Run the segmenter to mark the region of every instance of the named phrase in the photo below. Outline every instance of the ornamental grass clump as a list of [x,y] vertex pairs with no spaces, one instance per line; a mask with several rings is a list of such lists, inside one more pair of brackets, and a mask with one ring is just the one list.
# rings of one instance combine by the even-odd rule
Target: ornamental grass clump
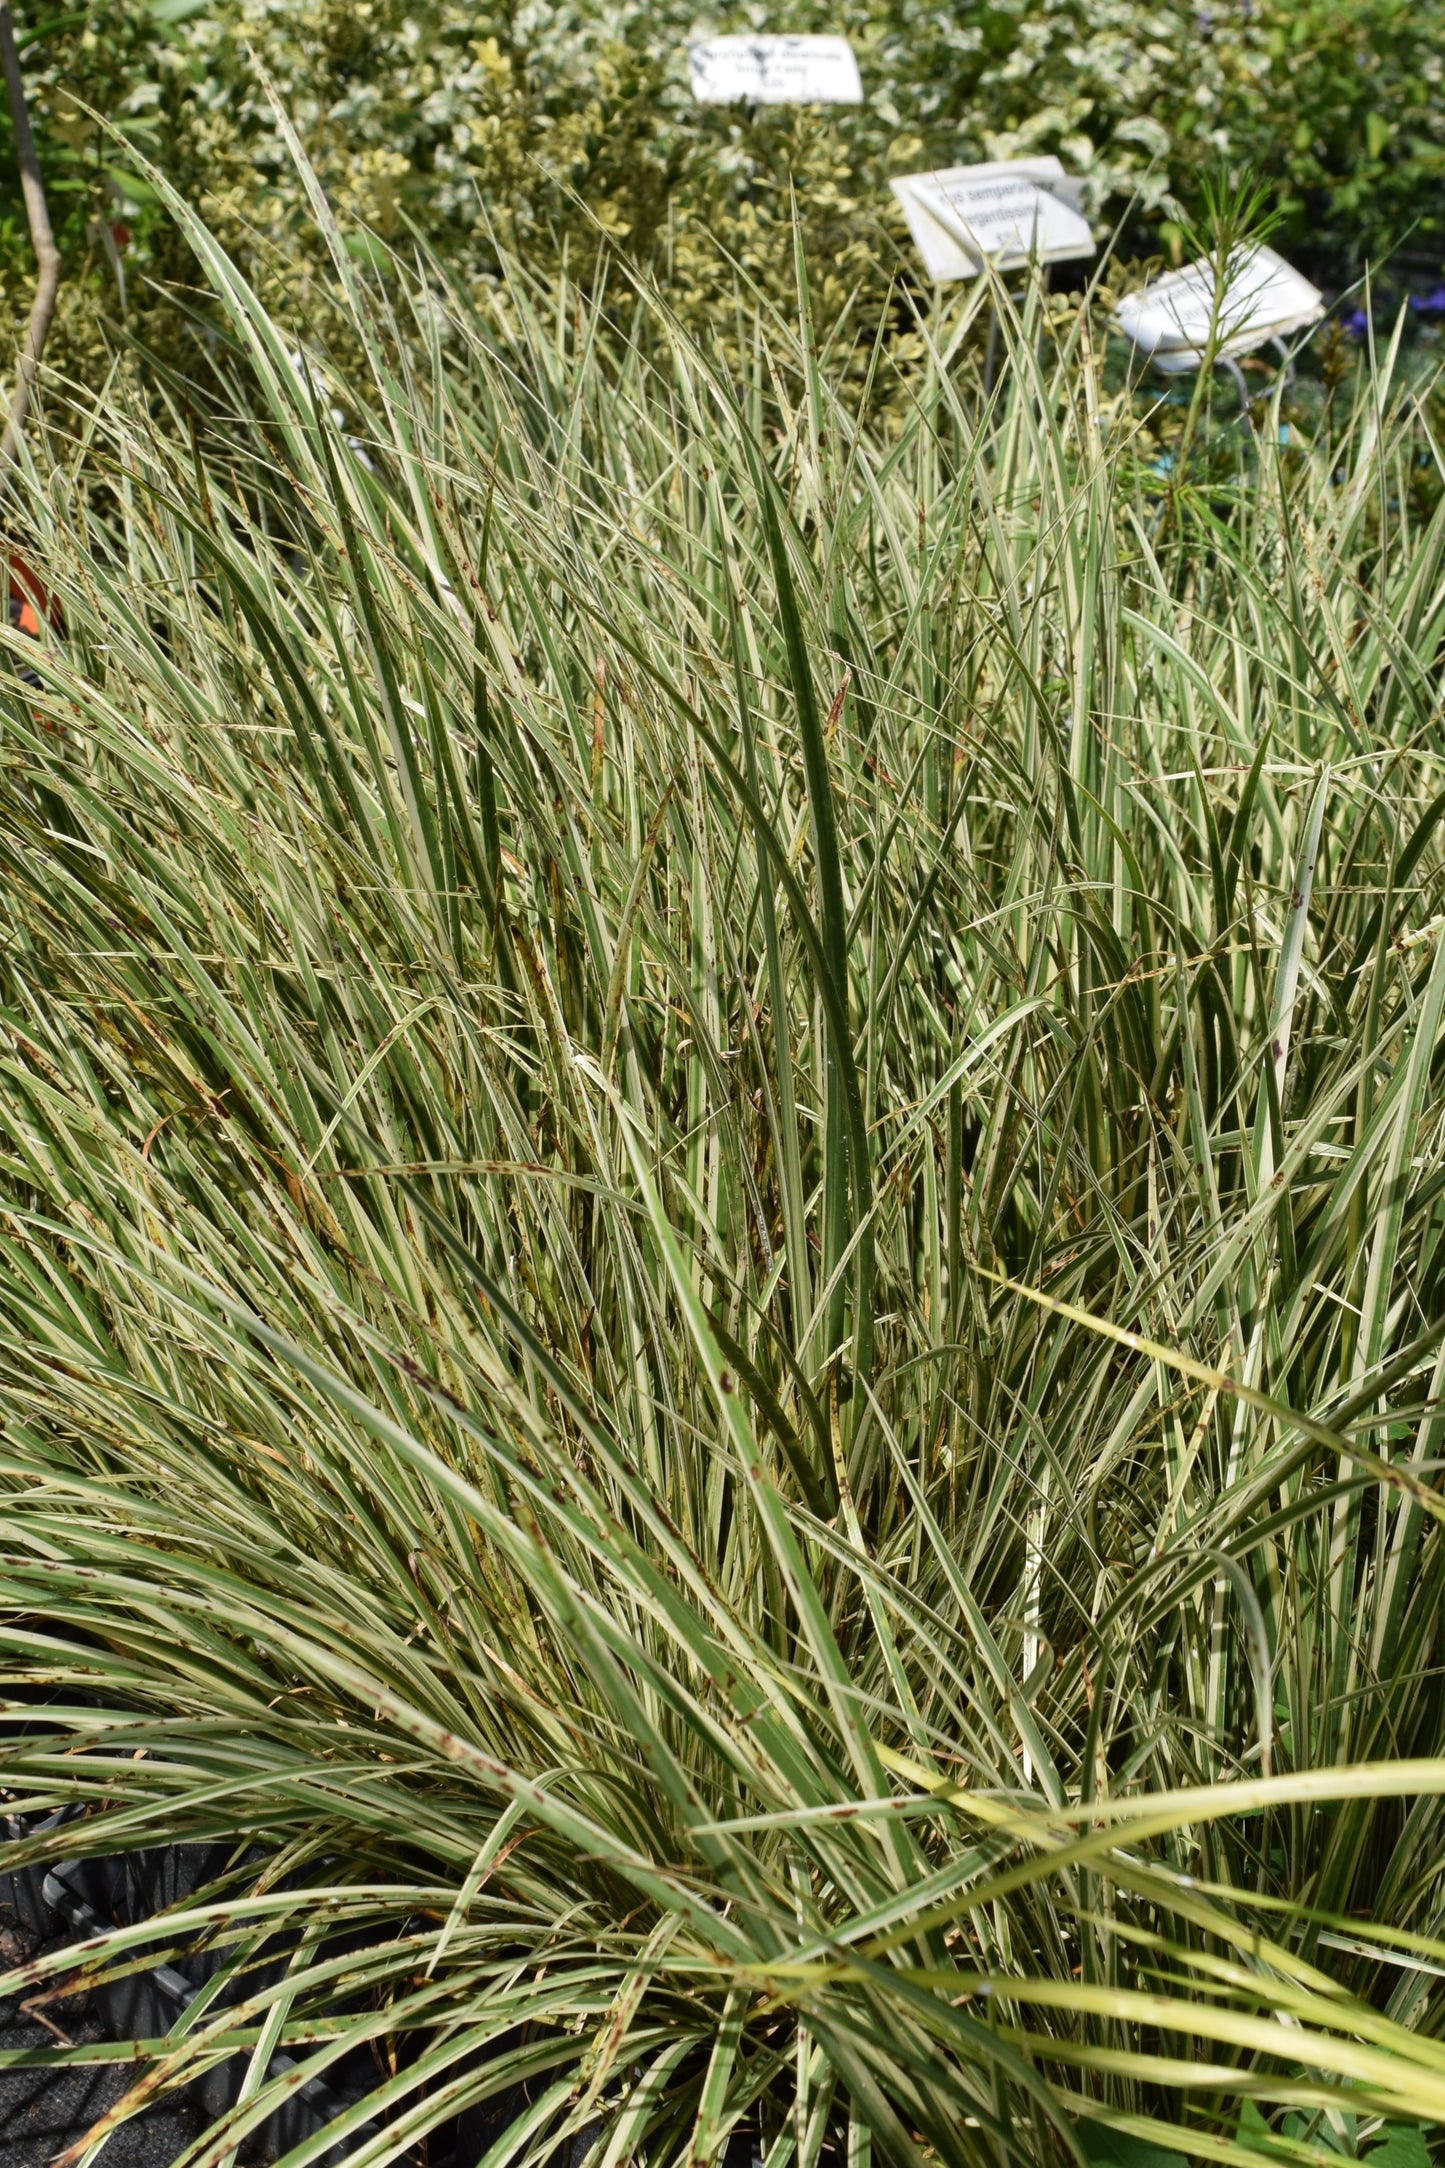
[[[1140,2139],[1213,2161],[1409,2152],[1445,2113],[1441,1517],[1445,1140],[1441,647],[1445,511],[1416,512],[1438,452],[1388,353],[1303,444],[1260,418],[1236,471],[1161,493],[1102,391],[1103,324],[1083,307],[1052,344],[1007,306],[993,400],[949,357],[981,295],[932,327],[925,367],[845,400],[829,338],[757,312],[735,380],[646,293],[512,285],[477,307],[418,286],[405,323],[338,242],[335,272],[370,373],[348,384],[266,317],[219,247],[176,205],[233,330],[216,383],[89,407],[16,499],[54,621],[9,637],[0,744],[3,1601],[10,1867],[206,1840],[228,1848],[220,1880],[85,1950],[91,1979],[203,1946],[227,1986],[143,2046],[119,2117],[227,2058],[249,2065],[243,2101],[186,2160],[214,2168],[299,2085],[368,2050],[368,2096],[291,2168],[367,2126],[353,2161],[402,2160],[465,2109],[502,2163],[715,2163],[735,2140],[774,2167],[1136,2161]],[[0,1981],[44,2011],[81,1960],[60,1948]]]

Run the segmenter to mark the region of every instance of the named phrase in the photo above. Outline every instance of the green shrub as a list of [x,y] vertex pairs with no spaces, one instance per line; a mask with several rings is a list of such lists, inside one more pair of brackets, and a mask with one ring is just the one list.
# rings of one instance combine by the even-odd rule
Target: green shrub
[[[1414,229],[1411,246],[1439,262],[1445,194],[1445,25],[1439,0],[1152,0],[999,0],[955,10],[920,0],[850,0],[792,9],[787,25],[845,30],[857,44],[869,100],[863,110],[741,113],[695,108],[686,87],[684,44],[700,20],[690,2],[535,0],[489,13],[453,0],[121,0],[45,32],[29,59],[48,171],[62,208],[69,256],[116,298],[104,251],[104,229],[118,216],[130,231],[129,298],[145,302],[147,277],[185,275],[145,190],[76,104],[98,107],[195,199],[260,277],[303,309],[316,298],[300,234],[304,210],[251,54],[269,71],[358,247],[367,228],[399,241],[413,224],[465,282],[496,270],[494,235],[535,265],[590,261],[597,222],[665,276],[690,314],[726,306],[732,281],[719,251],[731,251],[778,293],[790,289],[789,179],[799,193],[824,319],[850,290],[880,295],[909,251],[885,185],[890,172],[1047,147],[1089,175],[1093,208],[1112,219],[1133,202],[1147,222],[1196,205],[1199,173],[1219,157],[1258,164],[1291,208],[1288,240],[1343,276]],[[26,277],[27,255],[11,180],[3,266],[10,289]],[[700,19],[704,28],[775,19],[758,9]]]
[[[786,325],[739,340],[742,373],[640,302],[624,342],[571,283],[449,299],[417,290],[404,330],[359,273],[348,313],[366,375],[313,399],[279,330],[194,228],[244,361],[206,430],[118,386],[40,474],[21,505],[61,629],[8,635],[0,754],[0,1629],[9,1685],[8,1811],[87,1810],[0,1853],[0,1866],[197,1837],[234,1846],[233,1874],[183,1911],[88,1952],[97,1967],[207,1939],[243,1993],[144,2049],[145,2084],[279,2044],[313,2073],[359,2042],[374,2052],[379,2165],[454,2106],[489,2101],[511,2133],[492,2161],[717,2162],[730,2132],[755,2133],[770,2163],[1158,2164],[1157,2142],[1216,2159],[1308,2161],[1325,2112],[1332,2148],[1420,2166],[1419,2123],[1440,2121],[1445,1134],[1444,509],[1417,521],[1403,480],[1440,457],[1416,401],[1381,375],[1283,454],[1268,426],[1207,493],[1151,494],[1100,376],[1098,322],[1008,325],[1007,393],[986,412],[969,369],[939,358],[872,417]],[[192,2167],[211,2168],[293,2076],[278,2071]],[[57,1987],[64,1951],[0,1981],[0,1994]]]

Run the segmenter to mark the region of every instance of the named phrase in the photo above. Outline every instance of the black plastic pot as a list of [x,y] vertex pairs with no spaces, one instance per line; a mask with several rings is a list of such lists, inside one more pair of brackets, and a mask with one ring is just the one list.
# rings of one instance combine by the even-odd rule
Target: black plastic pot
[[[26,1933],[42,1944],[65,1932],[80,1941],[182,1904],[231,1865],[235,1852],[225,1844],[180,1844],[106,1859],[82,1859],[0,1875],[0,1905],[10,1910]],[[161,1963],[91,1991],[91,2004],[106,2035],[115,2040],[161,2038],[212,1977],[221,1959],[203,1951],[174,1963]],[[327,2129],[343,2111],[362,2098],[376,2074],[362,2050],[337,2067],[329,2081],[313,2080],[263,2124],[247,2146],[275,2156]],[[527,2104],[527,2090],[519,2085],[433,2132],[429,2147],[430,2168],[476,2168],[498,2138]],[[249,2062],[239,2055],[191,2082],[186,2091],[209,2116],[218,2116],[235,2103]],[[756,2133],[733,2132],[719,2168],[762,2168],[762,2149]],[[378,2126],[369,2122],[317,2158],[317,2168],[339,2168],[376,2133]],[[555,2152],[547,2168],[580,2168],[593,2134],[587,2131]],[[267,2074],[276,2075],[295,2065],[292,2057],[278,2051]],[[63,1812],[30,1829],[31,1835],[63,1823]],[[248,1991],[266,1978],[264,1966],[250,1972]],[[274,1961],[278,1978],[289,1954],[283,1947]]]
[[[48,1869],[24,1869],[0,1878],[0,1903],[7,1903],[23,1928],[41,1941],[67,1931],[81,1941],[118,1924],[130,1924],[182,1901],[224,1869],[231,1856],[228,1846],[183,1844],[156,1851],[64,1862]],[[115,2040],[163,2037],[215,1972],[220,1959],[202,1953],[179,1964],[161,1963],[92,1990],[91,2004],[106,2035]],[[323,2130],[365,2091],[365,2083],[346,2085],[344,2073],[336,2084],[313,2079],[262,2124],[254,2142],[276,2155]],[[249,2063],[238,2055],[191,2082],[186,2091],[210,2116],[219,2115],[235,2103]],[[353,2149],[377,2133],[368,2123],[319,2159],[318,2168],[341,2168]],[[270,2076],[295,2066],[292,2058],[279,2051],[270,2063]]]

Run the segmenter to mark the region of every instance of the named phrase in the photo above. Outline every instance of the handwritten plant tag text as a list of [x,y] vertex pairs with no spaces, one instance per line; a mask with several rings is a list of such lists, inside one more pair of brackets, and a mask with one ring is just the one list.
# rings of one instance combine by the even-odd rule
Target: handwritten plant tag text
[[697,41],[687,48],[692,92],[698,102],[718,104],[744,100],[762,104],[861,103],[864,96],[856,60],[848,41],[840,36],[797,35],[733,35]]
[[1317,289],[1273,250],[1257,243],[1236,248],[1227,265],[1223,291],[1216,303],[1214,266],[1204,259],[1159,278],[1120,301],[1115,311],[1115,323],[1164,373],[1180,373],[1200,367],[1212,338],[1215,357],[1234,358],[1317,321],[1324,311],[1323,297]]
[[979,276],[987,262],[1002,271],[1035,260],[1049,262],[1093,255],[1095,248],[1092,232],[1077,206],[1078,184],[1070,181],[1056,157],[1041,158],[954,168],[894,179],[891,186],[903,209],[928,274],[937,282]]

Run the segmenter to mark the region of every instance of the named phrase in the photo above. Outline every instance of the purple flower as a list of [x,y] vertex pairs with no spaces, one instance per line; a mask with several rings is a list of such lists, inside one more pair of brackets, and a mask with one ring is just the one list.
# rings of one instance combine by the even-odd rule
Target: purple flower
[[1357,309],[1341,319],[1341,328],[1348,337],[1361,340],[1367,336],[1370,326],[1370,318],[1367,312],[1361,309]]
[[1445,285],[1438,285],[1425,295],[1410,295],[1409,302],[1411,309],[1423,315],[1432,316],[1445,315]]

